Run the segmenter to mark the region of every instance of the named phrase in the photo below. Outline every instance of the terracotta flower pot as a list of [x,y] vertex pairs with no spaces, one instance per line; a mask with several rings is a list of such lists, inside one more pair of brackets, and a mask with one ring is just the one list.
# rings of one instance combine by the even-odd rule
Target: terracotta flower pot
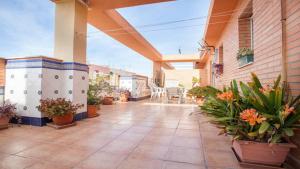
[[99,106],[97,105],[87,105],[87,112],[88,118],[91,118],[99,116],[99,114],[97,112]]
[[74,121],[73,120],[74,115],[72,113],[68,113],[62,116],[53,116],[52,119],[54,123],[54,124],[59,125],[63,125],[70,124]]
[[102,101],[103,105],[112,105],[113,103],[113,97],[104,97],[103,102]]
[[240,160],[244,162],[261,164],[278,166],[282,165],[286,158],[291,148],[295,148],[297,147],[293,144],[287,143],[271,144],[267,143],[262,143],[250,141],[235,140],[233,143],[233,148],[238,156],[239,156]]
[[123,102],[128,102],[128,94],[121,94],[120,97],[120,101]]
[[5,128],[7,128],[9,123],[9,118],[5,116],[1,116],[3,117],[0,117],[0,129]]

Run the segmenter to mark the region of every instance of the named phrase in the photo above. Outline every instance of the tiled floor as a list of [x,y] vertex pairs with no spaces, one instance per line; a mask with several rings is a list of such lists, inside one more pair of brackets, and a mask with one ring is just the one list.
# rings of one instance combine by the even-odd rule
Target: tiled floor
[[76,126],[60,130],[55,130],[48,127],[37,127],[27,126],[15,127],[0,131],[0,169],[99,169],[239,169],[238,163],[230,149],[230,139],[223,136],[217,136],[218,130],[212,125],[206,122],[206,118],[200,114],[195,112],[199,108],[189,105],[170,105],[148,104],[145,102],[131,102],[108,106],[102,106],[99,117],[78,122]]

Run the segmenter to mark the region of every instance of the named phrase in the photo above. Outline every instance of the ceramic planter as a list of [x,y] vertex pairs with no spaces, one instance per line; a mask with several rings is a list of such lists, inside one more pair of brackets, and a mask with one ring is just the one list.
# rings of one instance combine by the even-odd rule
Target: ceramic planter
[[251,163],[262,164],[266,165],[281,166],[285,160],[291,148],[295,148],[297,147],[293,144],[287,143],[271,144],[267,143],[262,143],[250,141],[235,140],[233,143],[233,148],[236,153],[242,162]]
[[239,65],[240,66],[242,66],[251,62],[253,62],[254,58],[253,60],[253,55],[246,55],[244,56],[243,56],[238,59]]
[[68,113],[62,116],[53,116],[52,119],[54,124],[59,125],[65,125],[70,124],[74,121],[73,120],[74,115],[72,113]]
[[1,116],[3,117],[0,117],[0,129],[5,128],[7,128],[9,123],[9,118],[5,116]]
[[99,106],[97,105],[87,105],[87,112],[88,118],[91,118],[99,116],[99,114],[97,112]]
[[113,103],[114,98],[112,97],[106,97],[108,96],[104,97],[103,102],[102,101],[103,105],[112,105]]

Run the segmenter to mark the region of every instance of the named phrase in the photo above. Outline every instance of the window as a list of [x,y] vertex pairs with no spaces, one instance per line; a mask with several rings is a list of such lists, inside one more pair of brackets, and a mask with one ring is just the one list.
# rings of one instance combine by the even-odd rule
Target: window
[[239,66],[243,66],[253,62],[254,61],[253,56],[254,41],[253,26],[253,17],[252,19],[253,12],[252,5],[252,1],[250,1],[246,8],[244,10],[239,17],[238,23],[239,41],[239,50],[237,55],[237,59],[239,63]]

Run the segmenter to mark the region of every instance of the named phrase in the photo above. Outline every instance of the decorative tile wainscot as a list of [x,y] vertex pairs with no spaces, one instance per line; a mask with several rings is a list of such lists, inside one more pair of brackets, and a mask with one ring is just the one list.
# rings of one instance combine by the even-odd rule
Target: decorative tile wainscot
[[141,99],[149,98],[150,96],[150,90],[148,86],[148,77],[144,76],[137,75],[134,75],[130,76],[121,76],[120,79],[120,88],[125,89],[130,91],[131,95],[131,96],[129,99],[129,100],[134,101],[143,100]]
[[72,62],[65,62],[51,58],[44,57],[40,57],[35,57],[16,59],[7,59],[6,70],[5,100],[12,102],[17,104],[17,113],[22,116],[22,123],[31,125],[40,126],[45,125],[48,120],[49,119],[36,109],[39,104],[39,99],[54,98],[65,98],[70,100],[77,104],[84,104],[84,108],[79,109],[75,117],[76,121],[86,117],[86,102],[87,98],[86,94],[88,87],[88,65]]

